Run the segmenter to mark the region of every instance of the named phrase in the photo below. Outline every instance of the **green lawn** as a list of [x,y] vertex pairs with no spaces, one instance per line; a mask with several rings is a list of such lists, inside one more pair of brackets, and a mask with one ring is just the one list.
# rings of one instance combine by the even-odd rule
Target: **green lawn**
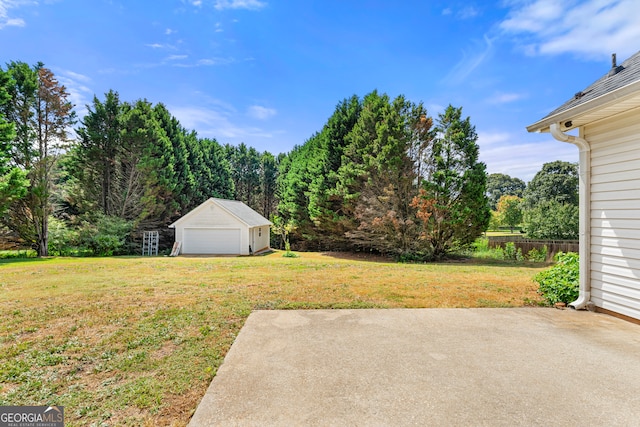
[[546,266],[539,264],[516,264],[487,260],[426,264],[397,264],[380,258],[362,259],[352,256],[304,253],[298,258],[284,258],[280,252],[265,256],[230,258],[183,257],[173,258],[159,257],[75,258],[0,260],[0,405],[37,405],[52,404],[64,406],[67,425],[183,425],[187,423],[248,315],[255,309],[411,307],[510,307],[536,303],[539,299],[532,277]]

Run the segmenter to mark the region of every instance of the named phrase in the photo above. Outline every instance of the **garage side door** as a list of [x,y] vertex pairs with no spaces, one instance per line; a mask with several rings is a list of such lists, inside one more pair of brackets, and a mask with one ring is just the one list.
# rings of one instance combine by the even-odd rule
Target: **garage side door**
[[240,229],[217,229],[195,228],[184,228],[183,245],[182,253],[187,254],[240,254]]

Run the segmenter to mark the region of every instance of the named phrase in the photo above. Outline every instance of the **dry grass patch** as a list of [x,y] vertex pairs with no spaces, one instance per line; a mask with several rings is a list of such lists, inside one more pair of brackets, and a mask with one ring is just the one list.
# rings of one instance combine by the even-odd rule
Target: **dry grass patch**
[[283,258],[280,253],[259,257],[231,258],[182,257],[176,258],[96,258],[5,261],[0,263],[0,399],[0,405],[30,405],[55,404],[65,406],[67,425],[183,425],[187,423],[249,313],[255,309],[521,306],[539,300],[532,277],[545,266],[475,261],[429,264],[396,264],[380,258],[364,258],[334,254],[304,253],[298,258]]

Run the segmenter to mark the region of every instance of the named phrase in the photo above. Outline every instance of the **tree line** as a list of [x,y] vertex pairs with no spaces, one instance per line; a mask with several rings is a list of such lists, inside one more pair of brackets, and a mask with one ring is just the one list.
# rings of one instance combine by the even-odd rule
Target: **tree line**
[[294,148],[282,162],[279,178],[280,202],[278,212],[290,227],[293,241],[303,248],[362,250],[391,254],[403,259],[439,259],[451,252],[469,247],[488,226],[490,215],[487,201],[485,164],[478,160],[477,134],[469,118],[462,117],[462,109],[450,106],[434,121],[421,103],[416,104],[400,96],[393,99],[375,91],[361,99],[355,96],[340,102],[323,128],[302,145]]
[[0,219],[3,225],[17,235],[41,256],[48,256],[50,248],[80,247],[97,254],[132,252],[132,238],[144,230],[157,229],[166,230],[166,226],[208,198],[216,197],[242,200],[268,218],[276,209],[275,184],[278,160],[269,152],[261,153],[243,144],[238,146],[222,145],[214,139],[199,138],[195,132],[185,129],[162,103],[154,105],[144,99],[131,102],[121,101],[117,92],[109,91],[102,100],[95,97],[84,118],[77,122],[67,90],[42,63],[33,66],[20,62],[10,62],[0,73]]
[[492,210],[492,218],[489,228],[496,229],[502,226],[507,227],[513,232],[516,227],[521,227],[529,238],[538,239],[564,240],[569,239],[577,240],[579,227],[579,179],[577,163],[561,161],[556,161],[543,164],[542,168],[528,184],[517,178],[513,178],[504,174],[492,174],[488,176],[487,185],[487,192]]
[[109,90],[102,100],[95,96],[84,118],[77,120],[66,89],[42,63],[31,66],[21,62],[9,62],[0,72],[0,222],[40,255],[86,253],[102,255],[137,252],[137,240],[143,230],[163,230],[165,247],[173,241],[168,225],[210,197],[241,200],[275,223],[275,233],[298,249],[355,250],[390,254],[402,259],[438,259],[469,246],[488,227],[499,199],[491,180],[487,181],[486,167],[479,159],[476,130],[460,108],[450,106],[434,120],[423,107],[400,96],[393,98],[374,91],[361,98],[354,96],[340,101],[322,129],[288,153],[275,155],[245,145],[222,144],[212,138],[200,138],[195,131],[185,129],[163,104],[153,104],[145,100],[122,101],[117,91]]

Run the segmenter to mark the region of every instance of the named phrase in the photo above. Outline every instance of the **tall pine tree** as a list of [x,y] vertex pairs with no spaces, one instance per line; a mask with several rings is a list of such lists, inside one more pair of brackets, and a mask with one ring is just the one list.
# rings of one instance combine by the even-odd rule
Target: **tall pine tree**
[[452,251],[469,247],[487,228],[490,220],[490,210],[486,193],[486,165],[479,161],[479,150],[475,128],[470,122],[470,118],[462,119],[462,108],[455,108],[449,105],[444,113],[440,114],[435,130],[436,135],[427,157],[422,194],[414,199],[413,203],[418,209],[418,217],[422,220],[424,228],[421,237],[426,251],[435,259],[442,258]]

